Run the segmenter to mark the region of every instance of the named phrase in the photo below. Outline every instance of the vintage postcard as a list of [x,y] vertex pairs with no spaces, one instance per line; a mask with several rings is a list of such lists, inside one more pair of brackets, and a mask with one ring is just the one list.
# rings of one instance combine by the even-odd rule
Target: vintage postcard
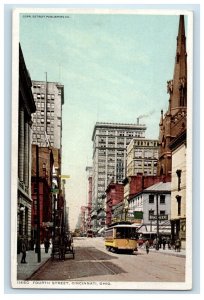
[[133,290],[190,290],[192,286],[192,109],[193,104],[192,94],[193,12],[188,10],[108,9],[54,9],[18,8],[13,11],[12,54],[12,185],[11,280],[13,288]]

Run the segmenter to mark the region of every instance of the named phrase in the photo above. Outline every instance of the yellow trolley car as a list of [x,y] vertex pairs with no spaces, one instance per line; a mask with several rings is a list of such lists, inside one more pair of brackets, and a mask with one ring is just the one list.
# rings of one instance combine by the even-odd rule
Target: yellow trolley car
[[118,222],[120,223],[115,223],[111,225],[106,229],[105,234],[105,245],[107,250],[116,252],[120,252],[125,251],[131,253],[138,250],[137,249],[137,237],[138,237],[137,233],[137,229],[138,229],[134,224],[128,223],[122,223]]

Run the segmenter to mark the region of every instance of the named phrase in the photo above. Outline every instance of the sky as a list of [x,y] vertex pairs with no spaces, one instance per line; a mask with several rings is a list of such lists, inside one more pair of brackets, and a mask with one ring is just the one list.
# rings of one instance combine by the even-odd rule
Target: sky
[[167,80],[173,79],[174,66],[179,19],[179,15],[111,14],[93,14],[89,13],[77,14],[47,14],[22,14],[20,20],[20,41],[26,64],[32,80],[45,80],[46,71],[48,81],[59,82],[64,85],[64,104],[62,110],[62,174],[71,176],[66,182],[66,198],[69,208],[69,215],[71,231],[75,228],[80,211],[80,207],[87,204],[88,196],[88,186],[87,175],[85,170],[86,166],[91,166],[93,147],[91,140],[95,122],[136,123],[137,117],[141,116],[140,123],[147,125],[146,137],[156,139],[159,134],[159,125],[161,110],[165,112],[168,106]]

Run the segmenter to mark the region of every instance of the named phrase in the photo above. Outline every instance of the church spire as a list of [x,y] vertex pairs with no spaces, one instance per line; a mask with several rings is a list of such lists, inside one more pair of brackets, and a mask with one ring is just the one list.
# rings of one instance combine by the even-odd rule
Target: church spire
[[179,107],[186,107],[187,103],[187,62],[186,45],[185,26],[184,19],[184,15],[180,15],[179,24],[178,34],[177,39],[176,55],[175,60],[174,75],[173,80],[173,84],[171,98],[171,114],[173,115],[177,112]]

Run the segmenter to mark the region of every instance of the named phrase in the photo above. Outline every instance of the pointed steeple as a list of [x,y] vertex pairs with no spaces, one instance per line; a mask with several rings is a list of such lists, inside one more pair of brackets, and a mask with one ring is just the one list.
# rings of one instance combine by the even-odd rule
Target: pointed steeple
[[177,40],[175,63],[173,81],[173,87],[171,97],[171,114],[173,115],[177,112],[179,107],[186,107],[187,103],[187,62],[186,45],[185,26],[184,19],[184,15],[181,15],[179,21],[179,26]]
[[161,114],[160,121],[159,125],[162,126],[163,124],[163,110],[161,110]]

